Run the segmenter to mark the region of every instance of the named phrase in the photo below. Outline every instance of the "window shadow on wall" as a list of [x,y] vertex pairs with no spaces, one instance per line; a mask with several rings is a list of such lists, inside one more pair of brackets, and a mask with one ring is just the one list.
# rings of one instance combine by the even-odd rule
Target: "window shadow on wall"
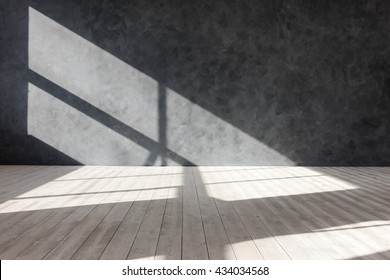
[[[289,160],[285,161],[271,152],[269,158],[255,155],[249,164],[348,165],[387,165],[390,151],[387,137],[389,130],[388,58],[387,33],[389,3],[380,0],[374,5],[360,5],[354,2],[342,7],[336,1],[309,5],[303,3],[293,9],[280,2],[259,1],[251,3],[215,1],[199,4],[189,2],[184,5],[173,2],[167,3],[152,1],[98,1],[93,2],[67,1],[2,1],[2,42],[2,54],[1,107],[1,131],[9,136],[1,138],[1,148],[6,151],[3,163],[35,163],[56,162],[62,164],[75,164],[80,161],[73,156],[65,155],[27,135],[28,38],[28,7],[30,6],[156,81],[165,88],[165,96],[169,98],[169,91],[173,91],[214,116]],[[169,126],[169,116],[160,113],[169,108],[163,97],[152,110],[160,112],[156,137],[150,137],[165,146],[180,142],[180,150],[169,148],[190,162],[197,164],[191,157],[197,154],[209,154],[208,162],[214,156],[212,164],[245,163],[256,148],[216,154],[217,147],[227,147],[222,139],[233,139],[232,135],[225,136],[218,132],[219,140],[215,142],[215,135],[189,134],[196,144],[181,142],[180,137],[172,138],[169,128],[175,130],[177,126]],[[156,153],[152,151],[141,164],[167,164],[164,148]],[[183,125],[193,129],[193,119],[183,121]],[[214,145],[210,151],[200,151],[208,145]],[[233,142],[232,147],[240,147],[240,140]],[[38,154],[47,154],[43,161]],[[157,94],[161,95],[161,88],[156,88]],[[119,163],[127,163],[126,159],[120,159]],[[364,18],[361,23],[354,18]],[[267,153],[265,148],[259,155]],[[194,150],[193,155],[186,150]]]
[[[84,164],[113,165],[137,165],[141,164],[170,165],[173,161],[180,164],[201,164],[205,165],[224,164],[292,164],[289,160],[244,132],[165,86],[76,34],[33,8],[29,8],[29,66],[30,70],[28,113],[28,133],[42,140]],[[65,89],[67,97],[72,97],[72,102],[65,102],[69,99],[59,98],[57,91],[64,93]],[[100,117],[96,114],[98,110]]]
[[[386,12],[390,7],[386,1],[378,1],[376,5],[363,6],[354,1],[343,7],[335,1],[310,5],[302,3],[292,8],[281,2],[258,1],[249,3],[217,1],[210,3],[138,1],[106,1],[90,3],[75,1],[31,1],[30,5],[61,24],[198,105],[290,159],[294,163],[301,165],[387,165],[390,151],[387,137],[389,130],[389,106],[388,82],[389,48],[381,38],[388,38]],[[352,18],[364,18],[365,25]],[[339,26],[346,27],[340,31]]]
[[50,81],[36,73],[30,70],[29,80],[36,86],[75,109],[102,124],[108,129],[112,130],[146,149],[150,154],[144,165],[154,165],[158,155],[162,158],[161,164],[166,166],[166,155],[180,165],[195,165],[181,156],[170,150],[166,146],[166,119],[165,90],[163,86],[159,85],[158,102],[159,106],[158,111],[158,120],[159,128],[158,141],[153,140],[105,112]]

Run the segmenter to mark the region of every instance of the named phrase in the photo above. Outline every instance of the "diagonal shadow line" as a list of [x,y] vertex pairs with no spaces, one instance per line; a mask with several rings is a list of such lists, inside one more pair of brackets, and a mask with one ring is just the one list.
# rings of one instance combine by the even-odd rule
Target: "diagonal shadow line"
[[160,187],[154,188],[148,188],[130,189],[103,191],[90,192],[78,193],[61,194],[49,195],[32,196],[24,197],[18,197],[11,199],[16,201],[19,200],[35,199],[59,197],[67,197],[78,196],[95,195],[102,194],[121,193],[137,192],[148,191],[152,191],[164,189],[177,188],[182,187],[179,185],[177,186]]
[[117,176],[112,176],[94,177],[77,178],[73,179],[56,179],[52,181],[54,182],[73,181],[95,180],[112,179],[128,178],[137,177],[144,177],[163,176],[180,175],[183,173],[163,173],[159,174],[144,174],[146,175],[141,174],[135,175]]
[[162,147],[160,144],[122,122],[77,96],[47,79],[39,74],[30,69],[29,70],[29,78],[30,82],[55,97],[77,110],[85,114],[107,127],[137,144],[147,149],[152,153],[159,154],[163,153],[171,159],[181,165],[188,166],[195,166],[195,164],[185,158],[165,147]]
[[386,227],[390,225],[389,223],[385,224],[375,225],[369,226],[361,226],[341,228],[329,229],[320,229],[312,231],[315,233],[328,232],[340,231],[349,230],[351,230],[358,229],[380,227]]
[[293,179],[300,179],[316,177],[324,177],[327,175],[312,175],[308,176],[294,176],[284,177],[266,178],[254,179],[240,180],[228,181],[224,181],[209,183],[204,183],[204,185],[215,185],[224,184],[239,183],[254,182],[271,181],[275,181]]

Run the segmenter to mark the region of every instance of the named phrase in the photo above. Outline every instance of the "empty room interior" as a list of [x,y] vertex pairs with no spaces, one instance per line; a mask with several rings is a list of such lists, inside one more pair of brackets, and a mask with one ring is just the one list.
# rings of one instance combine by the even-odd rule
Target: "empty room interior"
[[0,259],[116,259],[186,259],[325,260],[390,259],[390,1],[384,0],[253,0],[173,1],[155,0],[0,0]]

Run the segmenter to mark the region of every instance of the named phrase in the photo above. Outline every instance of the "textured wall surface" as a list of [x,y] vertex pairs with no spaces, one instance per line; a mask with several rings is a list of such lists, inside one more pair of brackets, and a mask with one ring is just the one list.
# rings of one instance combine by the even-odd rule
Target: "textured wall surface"
[[390,162],[390,17],[390,2],[385,0],[308,0],[198,1],[98,0],[94,1],[36,0],[0,0],[0,163],[132,165],[173,164],[222,165],[386,165]]

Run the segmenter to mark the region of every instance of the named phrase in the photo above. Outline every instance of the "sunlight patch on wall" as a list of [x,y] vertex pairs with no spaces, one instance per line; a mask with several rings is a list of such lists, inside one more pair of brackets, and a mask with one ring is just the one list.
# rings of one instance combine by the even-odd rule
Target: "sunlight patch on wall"
[[196,165],[249,165],[253,164],[262,165],[295,165],[292,161],[244,132],[199,106],[193,103],[171,89],[167,89],[168,127],[167,135],[168,139],[168,147],[188,159],[196,159]]
[[34,9],[29,7],[29,68],[49,80],[65,89],[137,130],[154,140],[158,140],[157,131],[157,93],[158,83],[154,80],[73,32]]
[[[183,158],[197,165],[295,165],[292,161],[225,121],[183,97],[178,93],[168,88],[164,88],[155,80],[129,65],[34,9],[29,7],[29,68],[44,78],[128,126],[130,128],[154,141],[154,153],[159,152],[158,157],[152,155],[150,164],[174,164],[170,159],[169,149]],[[148,157],[144,150],[131,146],[126,139],[111,132],[103,132],[103,127],[93,129],[92,146],[86,144],[86,131],[80,131],[81,137],[76,135],[79,131],[71,130],[73,139],[64,130],[60,134],[59,128],[68,126],[77,129],[89,128],[89,123],[83,123],[85,118],[76,118],[74,113],[66,118],[57,113],[49,116],[45,113],[55,102],[46,97],[40,101],[41,107],[34,105],[34,112],[29,108],[29,121],[35,130],[30,132],[42,141],[47,141],[62,152],[85,164],[103,164],[118,165],[122,164],[143,165]],[[43,117],[50,117],[50,125],[58,128],[44,128]],[[157,158],[166,158],[165,163]],[[97,140],[101,146],[94,145]],[[57,138],[66,136],[66,140]],[[33,118],[39,118],[41,123]],[[121,138],[125,143],[120,143]]]
[[130,158],[141,161],[148,155],[148,151],[119,134],[109,129],[105,126],[68,105],[39,88],[29,82],[28,89],[28,133],[69,156],[84,164],[108,165],[113,162],[126,164]]

